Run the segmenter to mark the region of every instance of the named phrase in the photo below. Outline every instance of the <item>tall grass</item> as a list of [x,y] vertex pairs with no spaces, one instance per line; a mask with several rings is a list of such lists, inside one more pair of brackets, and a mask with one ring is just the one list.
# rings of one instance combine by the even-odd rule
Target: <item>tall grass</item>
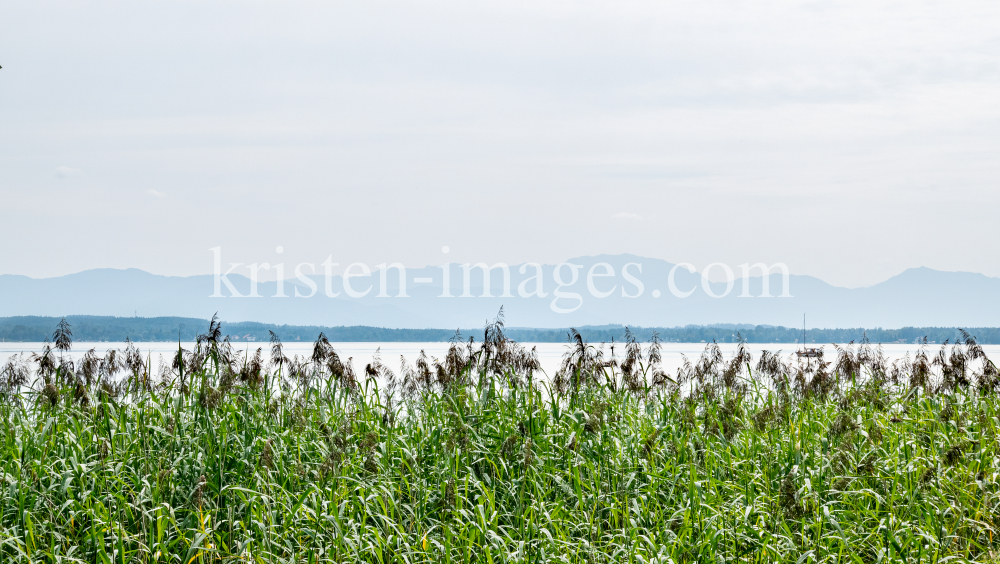
[[[352,359],[341,359],[321,334],[310,358],[287,358],[275,337],[267,361],[263,352],[236,359],[215,321],[192,352],[179,349],[173,363],[154,368],[131,345],[102,357],[89,352],[75,367],[55,350],[13,359],[3,368],[2,441],[0,448],[0,562],[638,562],[911,562],[990,561],[1000,552],[998,468],[996,369],[971,338],[934,356],[923,349],[916,357],[888,366],[870,343],[839,349],[836,360],[801,363],[766,354],[755,362],[743,346],[728,360],[715,346],[671,376],[660,370],[657,339],[643,346],[632,337],[613,349],[592,346],[573,334],[560,372],[550,378],[538,372],[537,356],[505,338],[500,318],[479,342],[455,340],[445,359],[425,358],[392,370],[377,356],[355,375]],[[66,326],[59,344],[69,348]]]

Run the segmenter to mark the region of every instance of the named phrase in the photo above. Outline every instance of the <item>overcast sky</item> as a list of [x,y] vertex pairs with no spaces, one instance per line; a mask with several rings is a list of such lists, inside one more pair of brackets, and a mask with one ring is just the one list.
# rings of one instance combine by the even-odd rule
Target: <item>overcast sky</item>
[[874,284],[913,266],[1000,274],[1000,2],[988,1],[724,2],[518,2],[330,2],[22,2],[6,1],[0,21],[0,219],[3,228],[1,272],[46,277],[99,267],[134,267],[161,274],[186,275],[212,272],[211,247],[223,246],[225,262],[283,261],[400,262],[413,266],[453,261],[557,262],[577,255],[626,252],[703,266],[709,263],[784,262],[795,272],[847,287]]

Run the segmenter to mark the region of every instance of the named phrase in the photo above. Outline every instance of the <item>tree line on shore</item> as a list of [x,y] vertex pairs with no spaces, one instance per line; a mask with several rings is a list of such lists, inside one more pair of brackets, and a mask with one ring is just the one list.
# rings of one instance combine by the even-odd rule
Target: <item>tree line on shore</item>
[[[363,326],[300,326],[247,322],[233,322],[226,325],[231,341],[267,341],[272,331],[287,342],[312,341],[320,330],[333,342],[446,342],[454,336],[456,328],[426,329],[406,329]],[[194,341],[206,320],[180,317],[154,317],[66,316],[79,340],[87,342],[122,342],[129,339],[135,342]],[[961,328],[955,327],[906,327],[895,329],[871,328],[840,328],[808,329],[805,340],[807,344],[844,343],[865,339],[878,343],[919,343],[926,338],[928,343],[954,342],[961,337],[962,328],[975,337],[980,344],[1000,344],[1000,327]],[[676,327],[629,327],[632,332],[644,338],[656,331],[664,342],[695,343],[707,342],[736,343],[739,335],[748,343],[799,343],[803,337],[802,328],[744,324],[719,324]],[[44,342],[59,321],[58,317],[25,316],[0,318],[0,339],[7,342]],[[522,342],[564,342],[569,328],[507,328],[509,337]],[[621,342],[625,337],[626,327],[622,325],[579,326],[580,333],[591,342]],[[463,334],[477,333],[480,328],[461,328]]]

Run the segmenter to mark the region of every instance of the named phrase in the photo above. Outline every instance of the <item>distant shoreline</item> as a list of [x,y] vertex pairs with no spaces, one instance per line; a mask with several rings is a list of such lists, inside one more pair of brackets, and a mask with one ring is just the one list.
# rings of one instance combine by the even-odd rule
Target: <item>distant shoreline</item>
[[[235,342],[268,342],[271,330],[284,341],[314,341],[321,331],[333,342],[444,342],[455,337],[457,329],[403,329],[363,326],[278,325],[253,322],[223,322],[222,332]],[[192,341],[208,327],[208,319],[177,317],[153,317],[67,316],[76,340],[94,342],[122,342],[127,338],[137,342],[165,342]],[[896,329],[868,328],[819,328],[806,330],[806,343],[813,344],[858,342],[867,337],[871,343],[915,343],[926,337],[929,343],[938,344],[962,339],[961,329],[965,330],[982,344],[1000,344],[1000,327],[905,327]],[[638,341],[648,341],[655,330],[663,342],[694,343],[717,341],[721,343],[737,341],[741,338],[750,343],[798,343],[802,338],[802,328],[744,324],[718,324],[677,327],[651,327],[629,326]],[[21,316],[17,317],[0,317],[0,340],[7,342],[40,342],[50,339],[59,317]],[[505,332],[509,338],[522,343],[566,342],[569,328],[526,328],[508,327]],[[575,327],[591,343],[618,341],[625,340],[625,325],[603,325]],[[482,328],[460,328],[459,333],[464,341],[473,336],[478,342],[482,337]]]

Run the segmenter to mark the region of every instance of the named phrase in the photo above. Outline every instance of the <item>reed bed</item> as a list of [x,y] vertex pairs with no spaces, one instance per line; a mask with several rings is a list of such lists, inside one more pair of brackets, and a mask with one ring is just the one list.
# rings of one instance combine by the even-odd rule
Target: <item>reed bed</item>
[[269,351],[237,359],[215,320],[192,351],[179,350],[172,364],[154,367],[130,345],[99,357],[94,350],[74,365],[59,355],[73,345],[68,323],[57,328],[51,351],[10,359],[0,378],[0,562],[174,563],[241,562],[609,562],[996,562],[1000,553],[1000,512],[997,371],[972,338],[889,365],[870,342],[838,348],[833,355],[800,361],[766,353],[754,360],[744,346],[727,360],[714,344],[673,375],[660,371],[658,338],[594,347],[572,332],[560,373],[540,374],[533,353],[504,337],[502,317],[486,327],[482,341],[455,339],[445,359],[426,358],[393,371],[377,356],[355,374],[352,359],[342,359],[321,334],[310,358],[286,358],[276,337]]

